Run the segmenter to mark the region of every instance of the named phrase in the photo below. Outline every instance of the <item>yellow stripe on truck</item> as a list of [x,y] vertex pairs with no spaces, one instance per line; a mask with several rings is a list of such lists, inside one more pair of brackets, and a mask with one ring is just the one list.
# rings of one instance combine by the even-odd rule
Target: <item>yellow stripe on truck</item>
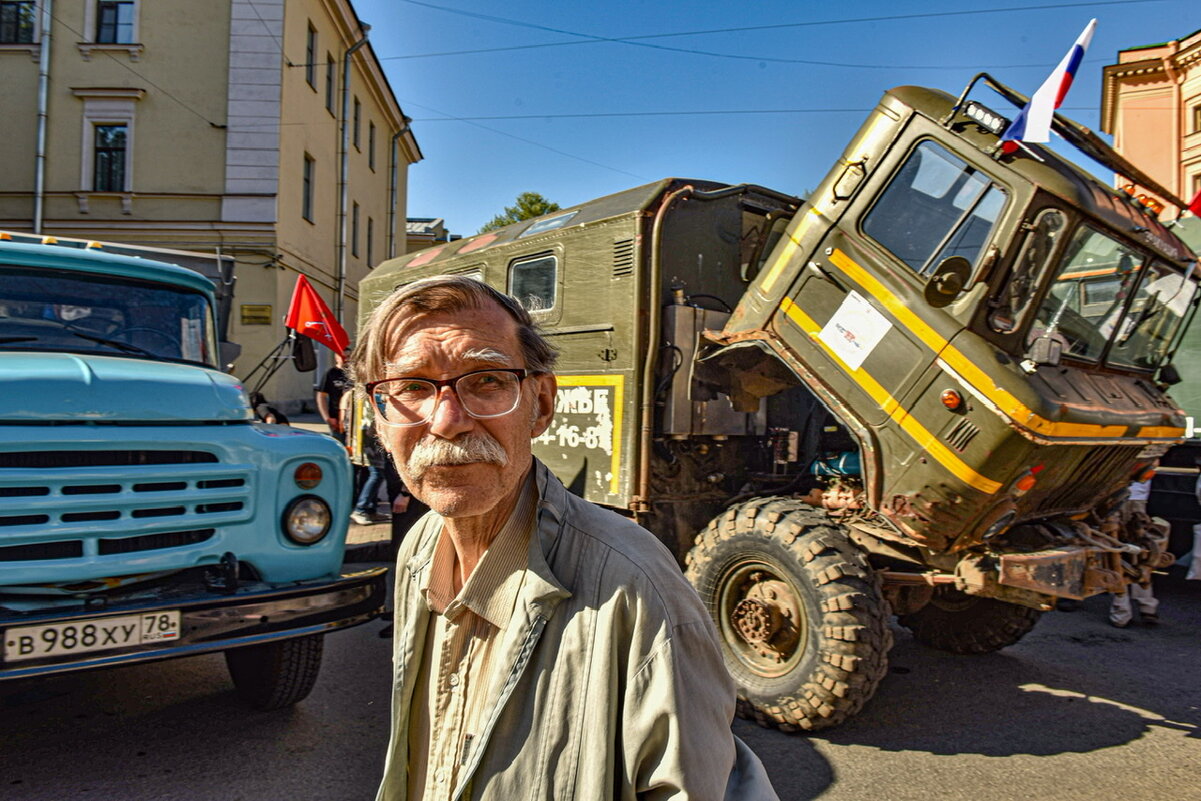
[[852,369],[819,338],[821,327],[790,299],[786,298],[780,303],[780,309],[838,364],[922,449],[958,478],[978,490],[987,494],[995,494],[1003,486],[998,482],[980,474],[964,462],[915,419],[875,378],[862,368]]
[[[839,249],[830,255],[830,261],[882,305],[904,327],[910,331],[963,379],[967,387],[1014,423],[1044,437],[1123,439],[1127,429],[1126,425],[1107,425],[1052,421],[1040,416],[1026,406],[1010,392],[994,383],[990,376],[927,324],[879,281]],[[1139,437],[1173,439],[1183,436],[1184,429],[1168,427],[1145,427],[1139,431]]]

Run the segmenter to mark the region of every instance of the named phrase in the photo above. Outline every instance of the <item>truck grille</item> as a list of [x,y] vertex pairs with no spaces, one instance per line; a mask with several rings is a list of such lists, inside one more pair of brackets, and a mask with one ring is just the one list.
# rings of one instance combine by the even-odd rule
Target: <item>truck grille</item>
[[205,452],[193,451],[113,450],[103,451],[53,451],[0,453],[0,469],[15,468],[60,468],[83,467],[214,463],[218,461],[215,455]]
[[[1055,471],[1066,478],[1050,487],[1039,498],[1037,489],[1030,493],[1032,505],[1045,510],[1072,510],[1089,508],[1097,501],[1099,492],[1127,480],[1141,448],[1137,446],[1101,446],[1084,449],[1076,465],[1063,464],[1056,466]],[[1064,448],[1059,450],[1063,454],[1069,450]]]
[[221,464],[214,454],[198,451],[127,450],[123,451],[55,451],[0,453],[0,563],[39,560],[63,560],[192,546],[213,538],[220,527],[247,520],[252,512],[253,470],[252,466]]

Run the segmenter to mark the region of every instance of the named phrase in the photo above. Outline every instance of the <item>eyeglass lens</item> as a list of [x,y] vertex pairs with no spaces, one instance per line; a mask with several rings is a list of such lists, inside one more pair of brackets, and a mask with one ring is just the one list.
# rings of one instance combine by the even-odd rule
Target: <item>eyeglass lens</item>
[[[484,418],[501,416],[514,410],[520,401],[520,378],[516,374],[498,371],[484,371],[467,374],[455,380],[453,389],[465,411],[473,417]],[[374,393],[375,405],[385,422],[403,425],[414,425],[425,421],[432,417],[438,398],[438,388],[434,383],[420,379],[404,379],[384,382],[376,387]]]

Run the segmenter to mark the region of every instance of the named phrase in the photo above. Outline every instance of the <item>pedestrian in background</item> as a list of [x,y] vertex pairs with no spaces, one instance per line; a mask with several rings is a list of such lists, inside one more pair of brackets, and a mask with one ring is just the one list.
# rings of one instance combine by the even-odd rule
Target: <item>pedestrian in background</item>
[[[1159,601],[1155,598],[1150,581],[1144,586],[1133,583],[1129,584],[1125,593],[1113,594],[1109,612],[1109,620],[1112,625],[1119,628],[1126,628],[1133,618],[1133,605],[1137,604],[1143,625],[1152,626],[1157,625],[1159,621],[1157,613]],[[1140,516],[1151,520],[1147,514],[1147,501],[1150,495],[1152,478],[1144,481],[1132,483],[1129,488],[1129,494],[1121,509],[1121,515],[1123,523]],[[1169,531],[1165,529],[1166,525],[1157,519],[1151,521],[1151,525],[1158,529],[1166,542]]]
[[345,445],[345,429],[341,420],[342,398],[352,387],[345,371],[345,360],[350,351],[349,348],[343,353],[334,352],[335,365],[328,369],[316,391],[315,398],[318,412],[329,427],[332,435]]

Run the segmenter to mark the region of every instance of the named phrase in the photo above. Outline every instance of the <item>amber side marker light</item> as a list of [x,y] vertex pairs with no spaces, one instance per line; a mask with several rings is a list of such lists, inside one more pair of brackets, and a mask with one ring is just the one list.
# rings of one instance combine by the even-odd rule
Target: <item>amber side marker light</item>
[[319,465],[310,462],[306,462],[298,466],[294,473],[294,480],[297,486],[303,489],[312,489],[318,486],[321,482],[323,478],[323,472]]
[[961,408],[963,404],[963,398],[956,390],[948,389],[941,392],[940,399],[945,408],[955,411]]
[[1015,494],[1019,495],[1023,495],[1033,488],[1037,482],[1037,476],[1045,469],[1045,465],[1039,464],[1029,469],[1025,474],[1015,481],[1013,486]]

